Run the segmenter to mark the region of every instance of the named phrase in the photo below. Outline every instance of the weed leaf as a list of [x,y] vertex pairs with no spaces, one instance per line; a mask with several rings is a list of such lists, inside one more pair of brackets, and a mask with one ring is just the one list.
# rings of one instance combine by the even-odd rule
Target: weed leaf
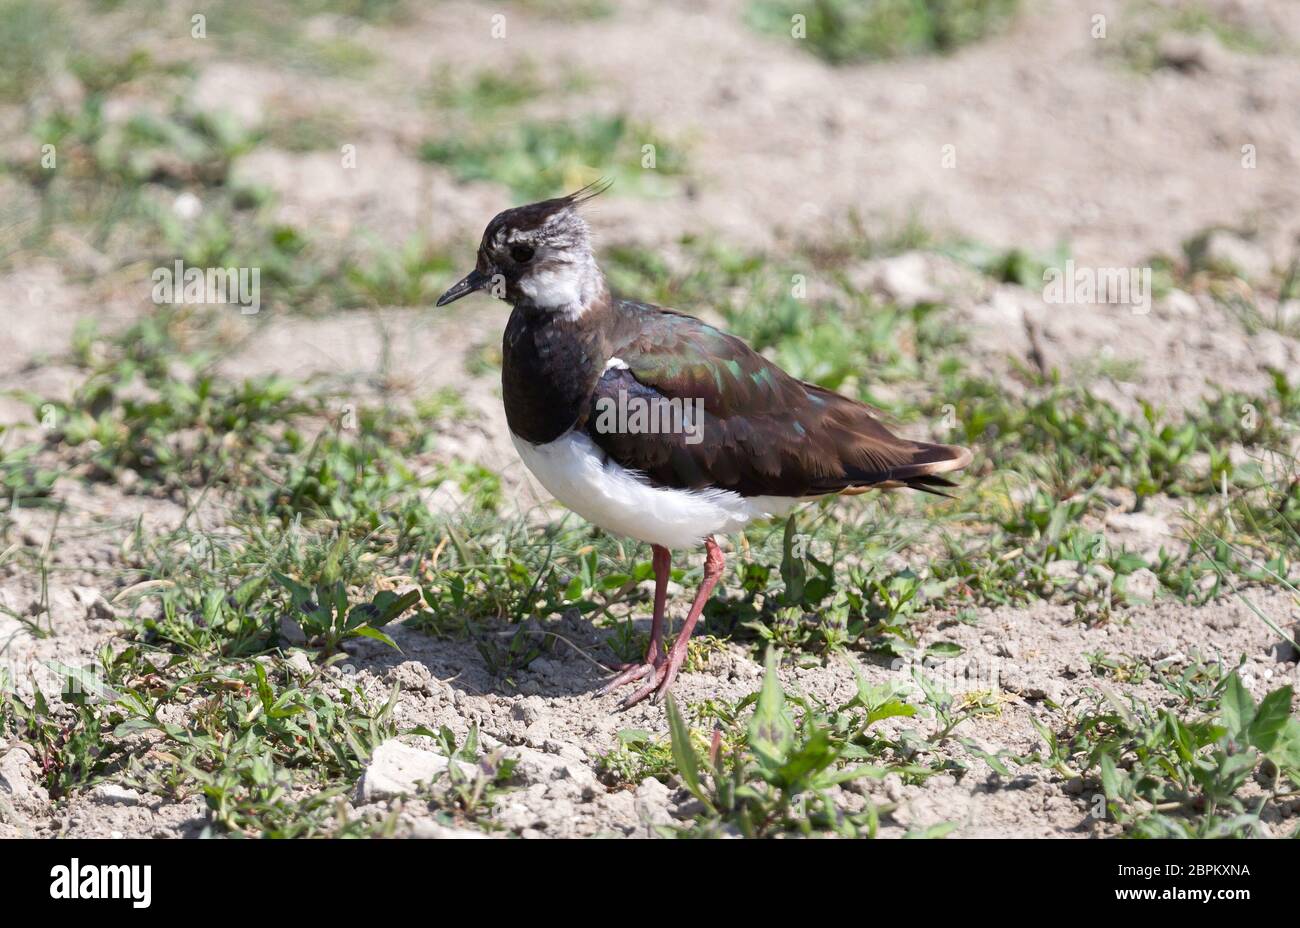
[[689,792],[711,809],[711,805],[702,787],[699,775],[699,760],[690,741],[690,732],[680,712],[674,697],[670,693],[666,700],[672,751],[678,771]]

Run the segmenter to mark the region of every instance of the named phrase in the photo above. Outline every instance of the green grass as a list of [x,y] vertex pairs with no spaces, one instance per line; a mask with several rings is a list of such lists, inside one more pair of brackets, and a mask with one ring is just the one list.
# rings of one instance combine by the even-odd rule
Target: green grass
[[46,442],[69,450],[72,458],[89,465],[91,478],[140,480],[168,485],[201,486],[217,480],[237,480],[251,448],[264,450],[272,444],[274,428],[291,416],[308,410],[287,382],[274,377],[231,382],[208,371],[202,355],[176,356],[176,339],[187,313],[163,313],[141,321],[112,340],[99,338],[86,330],[78,347],[84,358],[97,358],[68,402],[33,397],[33,409],[36,416],[52,414],[55,427],[47,434]]
[[[236,183],[229,170],[235,159],[266,141],[283,141],[284,126],[247,134],[222,112],[194,112],[178,96],[165,114],[142,113],[119,122],[106,121],[100,95],[91,95],[75,110],[56,109],[30,128],[32,140],[55,145],[59,160],[54,171],[17,163],[1,166],[29,185],[40,206],[38,213],[0,241],[0,266],[15,266],[33,254],[63,256],[57,243],[69,233],[92,244],[128,269],[170,267],[176,259],[197,268],[257,268],[264,313],[286,310],[314,313],[339,307],[430,304],[460,265],[451,254],[422,238],[392,247],[367,237],[354,242],[332,242],[274,219],[275,205],[266,191]],[[201,206],[197,218],[179,216],[173,205],[180,190],[195,196]],[[70,261],[69,273],[84,276],[84,270]]]
[[750,700],[729,710],[730,731],[717,728],[708,755],[699,755],[675,700],[668,703],[671,746],[677,774],[704,809],[692,829],[712,835],[728,824],[746,837],[765,837],[790,831],[808,833],[827,829],[848,837],[875,835],[879,813],[870,802],[861,812],[846,813],[830,795],[830,789],[858,779],[882,775],[873,765],[852,762],[864,759],[854,742],[866,735],[874,715],[907,714],[907,708],[894,702],[868,708],[864,717],[854,716],[836,730],[829,719],[804,702],[797,714],[777,678],[774,655],[769,657],[763,688],[753,701],[753,714],[743,725],[737,717]]
[[1157,706],[1133,697],[1124,700],[1106,688],[1100,691],[1087,711],[1071,720],[1065,736],[1043,731],[1053,758],[1063,766],[1075,765],[1092,791],[1094,816],[1118,822],[1127,834],[1139,837],[1246,837],[1260,835],[1261,816],[1300,790],[1300,719],[1292,711],[1293,694],[1290,685],[1272,690],[1256,705],[1236,672],[1225,674],[1218,668],[1195,662],[1179,675],[1162,672],[1165,689],[1178,698],[1178,710]]
[[[99,664],[76,673],[113,693],[109,700],[91,698],[70,680],[61,702],[53,705],[37,694],[31,704],[8,694],[0,721],[11,734],[34,746],[53,799],[109,779],[174,802],[201,795],[207,805],[212,831],[275,837],[369,834],[366,823],[339,817],[339,801],[355,784],[371,751],[379,742],[398,733],[389,720],[394,698],[377,705],[344,680],[332,696],[318,687],[308,689],[284,661],[234,662],[169,657],[133,646],[115,655],[105,651]],[[173,721],[177,706],[187,707],[183,722]]]
[[[261,267],[264,283],[302,287],[303,241],[292,230],[257,221],[261,193],[231,183],[230,163],[258,143],[224,114],[193,111],[178,96],[164,113],[141,112],[113,122],[105,118],[102,94],[93,93],[75,108],[53,109],[28,129],[33,143],[53,145],[58,157],[54,169],[16,161],[0,167],[28,184],[39,199],[40,211],[10,254],[0,259],[13,264],[25,253],[60,255],[56,233],[70,231],[127,265],[149,258],[164,265],[179,257],[192,264]],[[180,188],[197,195],[204,210],[194,225],[182,221],[171,208]]]
[[55,52],[64,47],[71,33],[61,9],[42,0],[0,0],[0,60],[5,63],[0,72],[0,100],[19,103],[47,79],[55,59]]
[[[38,447],[34,445],[22,445],[8,451],[0,444],[0,500],[10,509],[37,505],[49,499],[59,471],[38,461]],[[0,426],[0,443],[4,438],[4,428]]]
[[359,136],[360,130],[346,115],[337,111],[315,110],[308,109],[301,112],[270,115],[259,135],[259,142],[292,152],[330,151],[338,154],[342,145]]
[[372,242],[365,252],[353,258],[343,270],[343,280],[353,305],[384,306],[431,306],[454,278],[458,266],[453,256],[426,240],[416,238],[396,247]]
[[531,14],[559,20],[578,21],[604,18],[613,14],[617,7],[609,0],[512,0],[512,5]]
[[[1019,0],[818,0],[803,4],[780,0],[753,0],[747,9],[746,18],[755,29],[774,35],[782,35],[834,65],[914,55],[947,53],[1001,31],[1017,15]],[[796,15],[804,18],[799,24],[792,20]],[[792,31],[802,27],[802,35]]]
[[[827,833],[850,837],[874,837],[882,816],[894,807],[842,789],[847,784],[879,780],[891,773],[912,784],[942,773],[964,776],[972,759],[984,760],[1003,776],[1008,774],[1007,760],[984,752],[957,733],[967,719],[998,712],[996,701],[979,692],[955,696],[919,673],[903,688],[873,685],[858,673],[855,695],[842,704],[831,704],[787,690],[779,678],[777,650],[768,649],[762,689],[734,703],[711,701],[684,710],[670,695],[668,702],[669,738],[659,740],[638,729],[619,732],[620,745],[601,759],[602,774],[608,782],[633,784],[648,776],[684,787],[699,804],[693,820],[685,826],[660,829],[667,834],[710,837],[737,834],[752,838]],[[907,720],[897,735],[881,735],[873,726],[888,718]]]
[[[174,802],[202,795],[213,833],[280,836],[391,834],[393,818],[351,819],[341,811],[376,743],[399,734],[389,719],[396,693],[377,703],[332,668],[345,641],[366,636],[393,647],[383,627],[427,600],[439,602],[432,585],[443,572],[427,576],[419,571],[420,555],[432,545],[437,525],[418,495],[429,482],[401,466],[392,479],[381,474],[428,443],[428,424],[384,411],[360,410],[354,428],[323,432],[321,440],[295,445],[288,438],[302,409],[276,408],[278,434],[260,443],[256,427],[242,427],[240,444],[199,448],[179,470],[150,443],[157,429],[229,428],[218,420],[189,421],[193,406],[107,404],[136,439],[96,448],[147,486],[170,476],[206,477],[218,459],[241,478],[220,485],[232,512],[222,532],[201,532],[186,521],[173,531],[134,534],[123,543],[132,586],[120,600],[127,627],[127,648],[104,651],[99,664],[74,671],[94,684],[90,699],[80,683],[65,686],[62,700],[4,698],[0,728],[35,745],[51,795],[61,801],[107,780]],[[473,777],[456,772],[421,798],[449,821],[486,821],[496,793],[512,775],[506,758],[480,755],[472,743],[456,745],[447,732],[410,731],[443,742],[450,754],[480,764]],[[120,343],[86,341],[84,351],[149,383],[155,379],[154,352],[167,352],[173,368],[186,357],[173,354],[175,329],[142,329]],[[305,491],[307,477],[324,479],[312,460],[328,465],[339,456],[338,486],[316,484],[316,496]],[[300,640],[313,662],[307,674],[280,656],[291,640]],[[454,398],[441,395],[420,407],[430,415],[456,414]],[[391,576],[404,569],[412,573],[405,588],[391,588]]]
[[777,675],[775,652],[769,652],[763,688],[733,706],[709,706],[703,714],[715,716],[711,737],[689,727],[675,699],[668,697],[670,738],[667,746],[635,731],[623,734],[621,750],[605,757],[605,776],[638,779],[648,775],[678,780],[702,807],[694,822],[680,832],[715,837],[731,831],[749,837],[769,837],[785,833],[833,832],[845,836],[875,836],[880,810],[868,800],[859,811],[846,811],[832,790],[856,780],[882,777],[887,770],[870,762],[878,758],[871,748],[870,725],[885,717],[914,714],[915,708],[863,685],[858,697],[834,710],[786,693]]
[[[652,130],[634,124],[621,114],[607,117],[591,116],[571,121],[514,123],[499,131],[480,132],[469,136],[451,135],[425,142],[420,151],[422,159],[447,166],[461,181],[491,180],[506,185],[520,201],[536,200],[572,191],[601,176],[613,178],[617,190],[653,194],[665,190],[665,178],[682,173],[685,167],[681,154]],[[654,168],[647,166],[645,146],[654,146]]]
[[422,96],[437,110],[463,114],[478,122],[501,116],[513,117],[516,110],[538,99],[572,94],[586,89],[590,81],[577,72],[565,72],[557,79],[545,77],[536,63],[528,58],[514,59],[504,69],[491,68],[468,74],[444,65],[435,70]]
[[354,77],[367,73],[381,57],[371,48],[349,37],[353,31],[345,19],[336,34],[313,34],[304,29],[305,23],[322,14],[347,17],[381,25],[400,21],[405,14],[403,0],[292,0],[288,3],[269,5],[243,0],[217,0],[206,11],[208,36],[222,41],[229,54],[263,59],[280,67],[289,67],[309,74]]
[[468,78],[446,65],[435,71],[427,91],[428,100],[437,107],[473,113],[476,117],[496,111],[513,109],[543,96],[547,89],[537,73],[536,66],[528,62],[515,62],[508,71],[488,69]]
[[1166,5],[1147,0],[1129,0],[1123,15],[1113,26],[1118,41],[1117,54],[1127,67],[1140,74],[1151,74],[1164,64],[1159,51],[1161,37],[1173,33],[1188,35],[1206,34],[1213,37],[1226,50],[1244,54],[1264,54],[1279,50],[1279,39],[1263,35],[1222,16],[1207,4],[1194,2]]
[[1061,268],[1070,257],[1069,249],[1062,244],[1048,254],[1019,248],[994,249],[977,242],[959,241],[940,249],[945,253],[976,268],[982,273],[998,281],[1017,284],[1030,290],[1041,290],[1045,279],[1044,273],[1050,268]]

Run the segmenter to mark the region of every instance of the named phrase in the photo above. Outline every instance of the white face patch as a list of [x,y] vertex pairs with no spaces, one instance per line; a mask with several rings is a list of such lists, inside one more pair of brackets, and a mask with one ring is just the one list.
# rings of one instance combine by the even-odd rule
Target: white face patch
[[582,301],[583,279],[577,268],[568,264],[525,273],[519,280],[519,289],[535,305],[542,308],[555,308],[580,305]]
[[550,261],[525,271],[518,283],[519,289],[532,304],[540,308],[566,311],[574,315],[579,315],[603,292],[603,278],[593,258],[589,255],[583,255],[579,260],[562,262]]

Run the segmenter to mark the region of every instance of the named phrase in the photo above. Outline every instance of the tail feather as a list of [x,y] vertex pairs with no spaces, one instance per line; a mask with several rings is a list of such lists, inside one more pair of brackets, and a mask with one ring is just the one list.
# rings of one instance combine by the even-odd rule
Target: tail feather
[[943,478],[923,476],[904,481],[903,485],[908,488],[947,498],[955,498],[953,494],[945,492],[937,487],[958,487],[957,483]]
[[944,477],[931,474],[926,474],[911,479],[910,482],[933,486],[956,487],[957,483]]
[[908,460],[884,469],[849,468],[838,491],[851,494],[863,492],[872,489],[908,488],[951,498],[951,494],[943,492],[940,487],[952,488],[958,486],[955,482],[940,475],[962,469],[972,461],[972,453],[964,447],[921,442],[908,442],[910,454]]

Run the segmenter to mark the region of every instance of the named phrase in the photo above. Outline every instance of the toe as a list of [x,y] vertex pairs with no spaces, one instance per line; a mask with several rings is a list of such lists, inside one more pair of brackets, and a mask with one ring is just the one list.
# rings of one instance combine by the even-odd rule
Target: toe
[[624,700],[619,710],[625,710],[644,700],[654,692],[667,671],[667,665],[662,663],[643,685]]
[[654,665],[643,663],[630,666],[599,689],[597,695],[603,696],[624,685],[639,679],[649,674],[653,677]]
[[667,663],[662,675],[662,679],[654,689],[653,704],[660,704],[669,691],[684,661],[684,652],[680,654],[674,652]]

